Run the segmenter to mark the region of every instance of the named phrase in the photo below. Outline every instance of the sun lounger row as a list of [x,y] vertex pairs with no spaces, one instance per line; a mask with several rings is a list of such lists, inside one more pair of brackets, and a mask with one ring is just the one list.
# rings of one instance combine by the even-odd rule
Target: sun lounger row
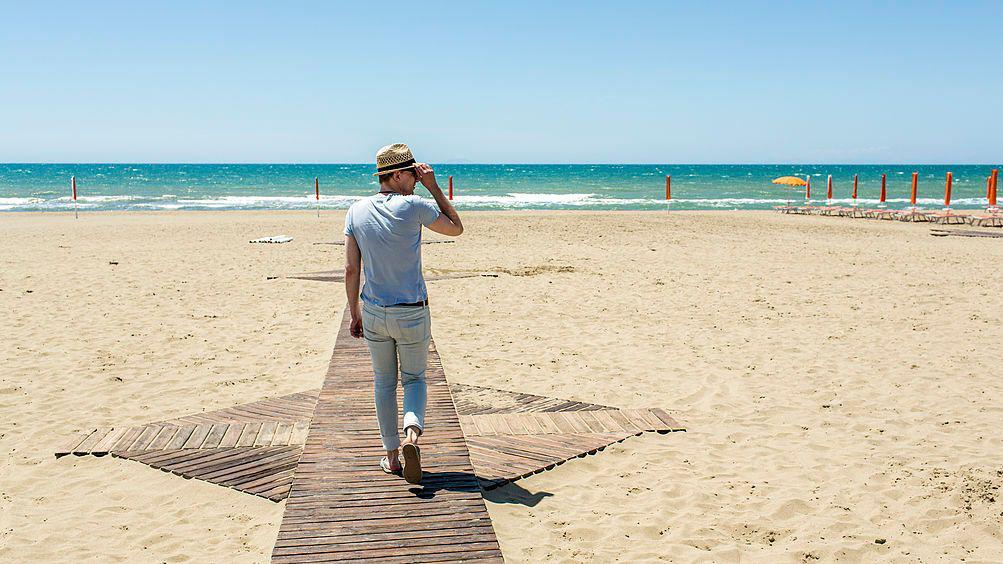
[[882,208],[872,208],[804,205],[805,206],[778,206],[774,208],[778,211],[787,214],[814,215],[893,220],[920,222],[929,222],[941,224],[966,224],[988,227],[1003,227],[1003,210],[987,210],[983,211],[975,210],[963,212],[948,210],[928,211],[912,208],[901,210]]

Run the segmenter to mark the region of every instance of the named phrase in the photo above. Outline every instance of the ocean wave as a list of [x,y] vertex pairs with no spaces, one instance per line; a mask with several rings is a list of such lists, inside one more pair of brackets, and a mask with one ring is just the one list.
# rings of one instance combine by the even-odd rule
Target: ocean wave
[[[202,197],[179,197],[174,194],[143,196],[94,194],[80,197],[76,203],[68,195],[51,198],[27,197],[0,197],[0,211],[66,211],[76,208],[83,210],[278,210],[345,209],[365,195],[322,195],[319,202],[310,194],[291,196],[237,195]],[[511,192],[498,195],[457,195],[453,203],[460,209],[473,210],[538,209],[626,209],[649,210],[665,209],[668,205],[673,209],[770,209],[775,206],[787,203],[798,205],[805,201],[803,197],[750,197],[676,198],[668,202],[662,198],[616,197],[592,192],[574,193],[541,193]],[[984,197],[965,197],[952,200],[952,206],[958,209],[982,208],[988,204]],[[811,200],[812,205],[829,204],[847,206],[854,204],[853,198],[835,198],[831,200],[816,197]],[[924,209],[941,209],[944,201],[939,198],[918,198],[917,205]],[[886,205],[894,210],[910,206],[908,198],[891,198],[886,200]],[[855,205],[874,208],[880,203],[877,198],[858,198]]]

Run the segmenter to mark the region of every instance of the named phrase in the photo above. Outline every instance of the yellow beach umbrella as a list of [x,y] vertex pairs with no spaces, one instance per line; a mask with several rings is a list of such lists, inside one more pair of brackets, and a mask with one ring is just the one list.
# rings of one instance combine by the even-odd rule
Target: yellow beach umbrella
[[[788,186],[794,188],[803,187],[807,185],[806,180],[793,176],[784,176],[771,180],[773,184]],[[790,206],[790,202],[788,199],[787,205],[788,209]]]
[[772,182],[773,184],[777,184],[796,187],[801,187],[806,185],[806,181],[802,178],[791,176],[785,176],[774,179]]

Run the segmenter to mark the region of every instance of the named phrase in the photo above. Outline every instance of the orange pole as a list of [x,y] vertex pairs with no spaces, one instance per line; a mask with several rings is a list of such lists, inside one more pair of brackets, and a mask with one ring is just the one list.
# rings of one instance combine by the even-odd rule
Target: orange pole
[[991,194],[992,178],[991,174],[987,176],[986,189],[986,199],[988,200]]
[[809,174],[806,178],[806,201],[810,201],[811,193],[811,178]]
[[671,175],[667,175],[666,177],[665,192],[665,199],[667,200],[671,200]]
[[991,176],[991,187],[990,194],[989,203],[991,207],[996,208],[997,206],[997,199],[998,177],[998,169],[993,169]]
[[319,178],[315,176],[315,197],[319,202]]
[[832,195],[833,191],[832,178],[831,174],[829,174],[827,180],[827,200],[831,200],[833,196]]
[[450,175],[448,178],[448,199],[451,200],[453,199],[453,177]]
[[855,200],[857,199],[858,187],[858,174],[854,174],[852,198]]
[[912,175],[911,193],[910,200],[911,205],[914,207],[916,206],[918,186],[918,173],[914,172]]
[[945,198],[944,203],[946,208],[950,209],[950,204],[952,188],[953,177],[952,172],[948,171],[946,175]]
[[76,187],[75,176],[71,176],[71,177],[72,200],[73,199],[75,203],[77,199],[77,191]]
[[880,203],[885,203],[886,199],[886,174],[883,173],[881,176],[881,184],[880,199]]

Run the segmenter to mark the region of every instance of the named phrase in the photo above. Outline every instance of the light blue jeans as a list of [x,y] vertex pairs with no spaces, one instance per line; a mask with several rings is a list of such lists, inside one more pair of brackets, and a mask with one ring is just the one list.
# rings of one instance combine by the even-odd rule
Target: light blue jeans
[[403,429],[414,426],[419,430],[419,435],[423,431],[427,397],[425,376],[431,332],[430,312],[428,306],[407,306],[385,307],[363,302],[363,324],[364,336],[371,354],[374,377],[375,406],[382,442],[385,450],[390,451],[399,449],[401,442],[397,426],[398,418],[397,387],[399,370],[403,391]]

